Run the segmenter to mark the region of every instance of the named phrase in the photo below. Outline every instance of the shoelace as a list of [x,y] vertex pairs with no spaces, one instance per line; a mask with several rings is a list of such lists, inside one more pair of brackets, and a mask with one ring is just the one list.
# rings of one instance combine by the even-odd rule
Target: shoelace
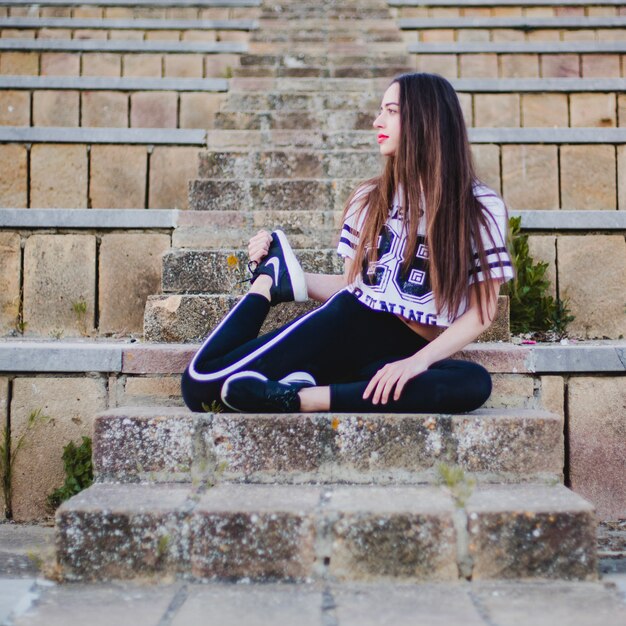
[[238,284],[244,284],[242,283],[252,282],[252,281],[255,277],[254,273],[258,267],[259,263],[255,261],[249,261],[247,264],[248,271],[250,272],[251,276],[238,282]]

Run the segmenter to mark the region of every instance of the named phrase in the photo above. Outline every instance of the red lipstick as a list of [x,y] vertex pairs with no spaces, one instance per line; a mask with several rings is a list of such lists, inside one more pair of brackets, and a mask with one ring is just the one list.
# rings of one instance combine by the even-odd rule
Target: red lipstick
[[377,141],[379,144],[383,142],[385,140],[389,138],[388,136],[383,134],[379,134],[377,137]]

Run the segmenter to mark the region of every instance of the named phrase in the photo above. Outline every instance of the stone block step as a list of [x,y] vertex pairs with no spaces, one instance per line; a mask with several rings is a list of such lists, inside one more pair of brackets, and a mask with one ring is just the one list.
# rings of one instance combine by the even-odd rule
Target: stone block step
[[[626,79],[512,79],[484,80],[459,79],[451,81],[461,98],[461,102],[466,105],[468,97],[472,99],[475,107],[488,96],[496,102],[495,94],[501,96],[500,102],[504,102],[504,96],[517,98],[523,108],[550,109],[556,102],[575,107],[577,102],[582,102],[591,95],[601,93],[605,98],[614,97],[626,90]],[[377,90],[370,85],[364,85],[358,90],[348,91],[336,85],[338,90],[332,93],[323,90],[306,92],[280,91],[272,84],[267,85],[267,89],[257,91],[239,83],[227,96],[220,111],[233,113],[266,111],[283,112],[316,112],[342,110],[360,112],[371,120],[379,105],[384,86]],[[511,100],[509,106],[513,108]]]
[[249,179],[282,178],[316,179],[323,178],[365,178],[375,174],[382,165],[381,157],[374,152],[366,152],[354,150],[338,150],[330,152],[311,150],[268,150],[259,151],[202,151],[199,157],[198,178],[203,179]]
[[345,66],[372,65],[402,65],[407,63],[407,54],[396,55],[384,54],[377,54],[370,52],[363,55],[319,54],[281,54],[277,55],[243,54],[240,59],[242,68],[249,66],[285,67],[289,68],[333,65],[338,67]]
[[[144,314],[144,339],[149,342],[184,343],[196,343],[202,341],[206,336],[238,302],[239,296],[234,295],[192,294],[177,294],[173,295],[154,295],[147,298]],[[315,308],[318,304],[308,300],[303,303],[285,303],[272,308],[261,330],[261,334],[272,331],[299,316]],[[498,300],[498,310],[494,322],[490,328],[477,339],[480,341],[510,341],[508,299],[501,296]]]
[[254,130],[277,129],[293,130],[302,129],[323,129],[330,132],[345,130],[366,130],[372,128],[372,122],[375,116],[375,106],[370,106],[365,112],[357,109],[336,111],[321,111],[314,109],[306,111],[261,111],[249,112],[219,111],[215,114],[214,125],[215,129]]
[[172,245],[176,248],[239,248],[261,229],[268,229],[282,228],[289,238],[290,243],[296,248],[320,248],[335,247],[338,242],[338,234],[341,227],[341,212],[337,211],[256,210],[248,211],[235,210],[210,212],[200,211],[183,211],[178,213],[175,230],[172,235]]
[[144,407],[111,409],[95,418],[93,466],[99,482],[190,482],[198,479],[200,474],[222,480],[251,483],[337,483],[416,484],[438,482],[438,464],[457,465],[481,482],[549,482],[562,480],[563,454],[563,421],[561,417],[541,410],[483,409],[465,415],[413,414],[280,414],[192,413],[183,408]]
[[[354,98],[360,96],[380,99],[389,82],[389,78],[373,79],[338,79],[332,78],[305,80],[282,78],[251,78],[235,77],[229,80],[230,88],[229,98],[246,97],[240,92],[251,92],[255,95],[263,95],[269,98],[279,94],[284,98],[297,98],[303,95],[314,97],[323,94],[333,101],[342,102],[341,97]],[[527,78],[523,77],[504,79],[482,78],[457,78],[449,77],[450,82],[459,93],[544,92],[608,92],[625,91],[626,79],[620,78]],[[258,108],[275,108],[267,106]]]
[[[172,249],[164,255],[162,285],[164,293],[194,293],[242,295],[248,291],[250,285],[242,281],[251,276],[247,268],[248,257],[247,252],[241,249],[241,243],[234,249],[206,250]],[[336,274],[343,273],[343,262],[334,249],[314,249],[300,249],[295,253],[305,272]]]
[[[144,339],[149,342],[184,343],[197,343],[202,341],[205,337],[239,301],[239,296],[233,295],[152,295],[147,298],[144,313]],[[309,301],[304,303],[286,303],[272,308],[260,332],[265,333],[280,327],[296,317],[316,308],[316,303]]]
[[333,78],[352,77],[363,78],[387,78],[407,72],[415,71],[413,66],[408,62],[398,65],[385,64],[375,65],[343,65],[339,66],[331,65],[306,66],[302,67],[268,66],[251,66],[233,68],[233,75],[237,77],[273,77],[324,78],[328,77]]
[[[234,179],[202,179],[190,181],[189,198],[190,206],[197,210],[265,210],[286,209],[300,211],[308,210],[327,211],[341,210],[350,193],[364,177],[356,179],[253,179],[244,180]],[[376,175],[375,170],[368,175]]]
[[339,486],[333,487],[221,484],[201,490],[182,485],[119,485],[97,484],[62,505],[56,514],[58,561],[64,576],[70,580],[94,580],[176,574],[202,579],[255,580],[362,580],[451,581],[470,579],[558,578],[587,580],[596,578],[595,523],[592,506],[562,486],[520,485],[480,487],[461,506],[449,490],[427,486],[380,487],[368,486]]
[[[272,150],[283,149],[287,150],[305,148],[313,150],[373,150],[374,146],[375,134],[373,130],[322,132],[309,130],[299,131],[280,129],[265,131],[243,130],[221,130],[217,129],[210,132],[207,138],[207,145],[212,150],[233,150],[247,148],[258,151],[268,150],[268,145]],[[473,128],[468,131],[471,144],[609,144],[626,144],[626,128],[540,128],[516,128],[500,127],[498,128]]]

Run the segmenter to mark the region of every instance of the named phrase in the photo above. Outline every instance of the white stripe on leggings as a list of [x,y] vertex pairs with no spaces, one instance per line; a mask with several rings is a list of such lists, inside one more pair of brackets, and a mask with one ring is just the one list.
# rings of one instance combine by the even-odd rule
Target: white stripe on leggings
[[256,349],[255,351],[229,366],[216,372],[203,374],[196,370],[196,362],[203,349],[206,347],[213,337],[235,312],[241,304],[246,296],[232,309],[207,338],[194,356],[189,366],[189,374],[194,380],[201,381],[213,381],[225,377],[243,367],[256,358],[275,345],[312,315],[323,309],[333,301],[333,299],[345,290],[341,290],[328,299],[323,305],[308,313],[285,329],[265,344]]

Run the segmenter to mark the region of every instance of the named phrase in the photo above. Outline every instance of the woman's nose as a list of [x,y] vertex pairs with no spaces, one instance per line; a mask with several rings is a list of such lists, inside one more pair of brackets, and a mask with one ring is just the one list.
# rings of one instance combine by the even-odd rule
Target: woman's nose
[[380,128],[383,126],[381,118],[382,118],[382,114],[380,114],[374,119],[373,123],[373,127],[376,128]]

